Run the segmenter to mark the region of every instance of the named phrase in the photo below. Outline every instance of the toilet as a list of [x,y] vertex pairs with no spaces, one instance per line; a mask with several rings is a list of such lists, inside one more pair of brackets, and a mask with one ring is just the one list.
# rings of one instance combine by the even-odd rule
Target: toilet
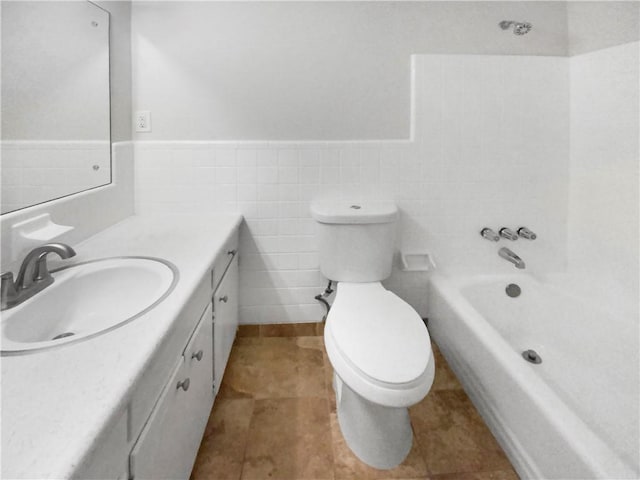
[[420,316],[411,306],[382,286],[381,282],[391,274],[398,209],[392,202],[367,202],[355,204],[347,202],[324,201],[312,203],[311,214],[318,224],[318,231],[320,268],[324,276],[337,283],[336,297],[327,316],[324,336],[327,353],[334,370],[333,382],[336,398],[338,421],[347,444],[358,458],[370,466],[380,469],[389,469],[401,464],[411,449],[413,436],[407,408],[421,401],[428,393],[433,382],[435,369],[429,334]]

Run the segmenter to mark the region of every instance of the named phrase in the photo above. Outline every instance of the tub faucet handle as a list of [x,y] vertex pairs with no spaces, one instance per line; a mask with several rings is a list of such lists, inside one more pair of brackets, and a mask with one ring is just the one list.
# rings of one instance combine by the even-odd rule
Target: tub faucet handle
[[484,227],[480,232],[481,236],[486,239],[492,241],[496,242],[500,239],[499,235],[490,228],[486,227]]
[[500,236],[506,239],[514,241],[518,239],[518,234],[509,228],[507,227],[502,227],[499,231]]
[[517,230],[518,235],[523,238],[531,240],[535,240],[538,236],[532,231],[526,227],[522,226],[524,227],[519,227]]

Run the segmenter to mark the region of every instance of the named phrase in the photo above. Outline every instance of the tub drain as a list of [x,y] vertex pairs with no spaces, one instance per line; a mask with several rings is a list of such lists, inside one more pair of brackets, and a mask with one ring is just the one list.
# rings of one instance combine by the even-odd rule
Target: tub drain
[[542,363],[542,360],[538,353],[534,350],[529,349],[531,350],[526,350],[522,352],[522,355],[524,359],[531,363],[538,364]]
[[60,334],[59,334],[52,338],[52,340],[56,340],[71,336],[75,335],[74,334],[73,332],[65,332]]
[[513,298],[518,297],[521,293],[521,288],[516,284],[510,284],[505,288],[506,293],[508,296]]

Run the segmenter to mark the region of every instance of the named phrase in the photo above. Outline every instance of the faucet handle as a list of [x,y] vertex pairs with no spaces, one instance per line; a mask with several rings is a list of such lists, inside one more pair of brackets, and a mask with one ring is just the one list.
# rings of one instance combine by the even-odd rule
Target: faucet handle
[[0,276],[1,282],[0,290],[1,292],[0,294],[2,306],[1,307],[3,311],[6,308],[9,301],[14,299],[17,295],[17,292],[12,272],[5,272]]
[[5,290],[9,290],[14,289],[15,291],[15,286],[14,281],[13,272],[9,271],[9,272],[2,273],[0,277],[1,281],[1,290],[4,295]]
[[514,241],[518,239],[518,234],[509,228],[507,227],[502,227],[499,231],[500,236],[506,239]]
[[523,226],[524,227],[519,227],[517,230],[518,235],[523,238],[531,240],[536,240],[537,236],[534,232]]
[[485,227],[480,231],[480,235],[484,238],[488,240],[496,242],[499,241],[499,235],[492,230],[491,228]]

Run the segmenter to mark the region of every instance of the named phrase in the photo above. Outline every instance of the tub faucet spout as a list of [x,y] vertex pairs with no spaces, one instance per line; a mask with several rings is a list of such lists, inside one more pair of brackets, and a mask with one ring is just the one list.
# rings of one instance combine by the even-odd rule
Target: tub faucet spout
[[508,248],[504,247],[500,248],[498,252],[499,256],[514,264],[516,268],[521,269],[525,269],[525,264],[523,260],[517,255],[512,251]]

